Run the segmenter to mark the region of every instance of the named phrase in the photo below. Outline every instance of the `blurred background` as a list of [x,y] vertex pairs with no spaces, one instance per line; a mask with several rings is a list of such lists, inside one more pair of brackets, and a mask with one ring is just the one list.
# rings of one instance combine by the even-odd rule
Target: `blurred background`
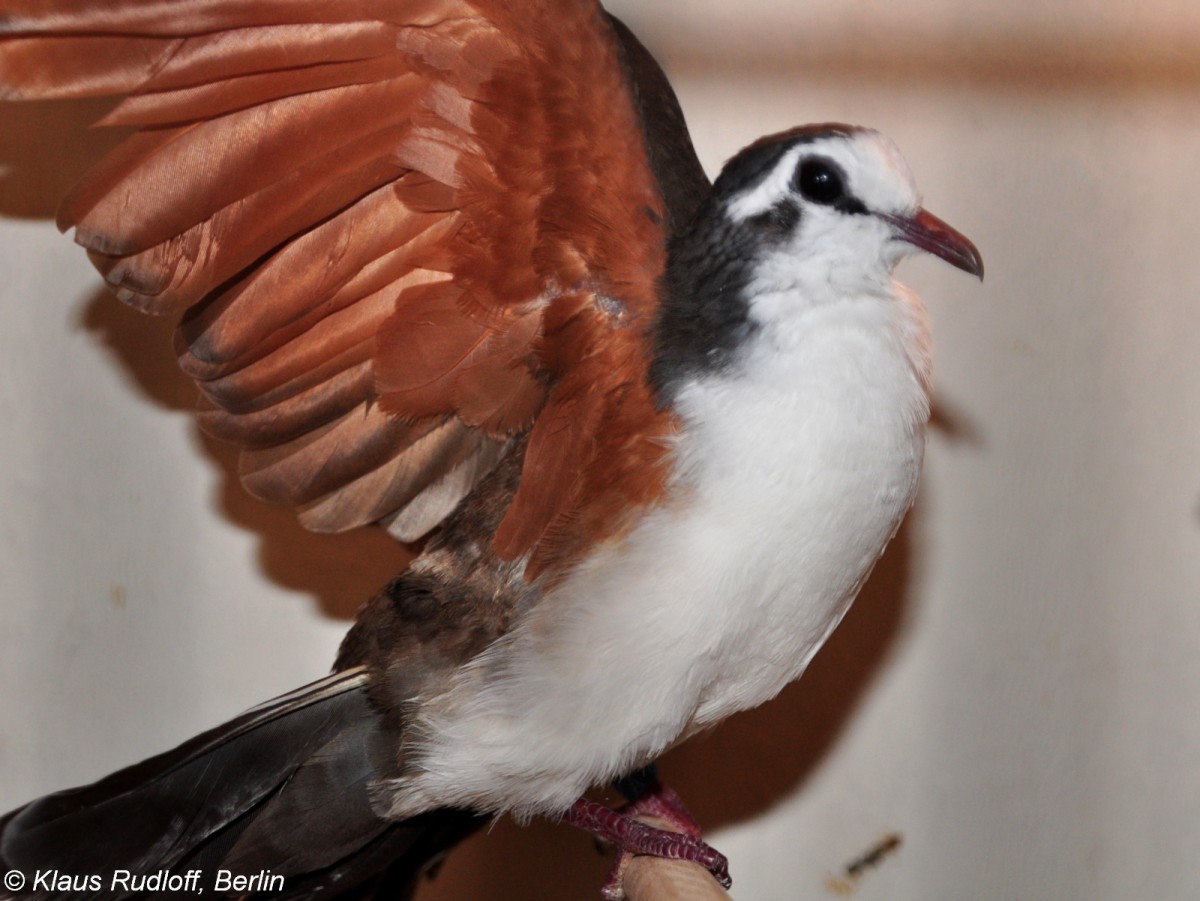
[[[1200,223],[1200,14],[1194,1],[911,0],[613,0],[610,4],[658,55],[674,82],[709,172],[754,137],[807,121],[872,124],[903,148],[931,209],[973,238],[988,263],[984,286],[935,261],[913,260],[900,274],[927,299],[935,324],[937,409],[920,500],[854,609],[803,678],[776,700],[669,754],[662,768],[732,863],[736,899],[1180,899],[1200,897]],[[195,392],[174,367],[170,322],[148,321],[109,298],[83,256],[50,222],[58,197],[112,138],[78,131],[96,109],[0,106],[0,769],[0,811],[47,791],[93,780],[324,672],[355,608],[402,565],[403,551],[372,532],[330,538],[305,534],[287,512],[252,501],[236,484],[232,454],[200,434],[190,418]],[[456,853],[421,899],[592,899],[606,866],[586,837],[568,828],[503,822]],[[845,868],[893,834],[901,846],[853,879]]]

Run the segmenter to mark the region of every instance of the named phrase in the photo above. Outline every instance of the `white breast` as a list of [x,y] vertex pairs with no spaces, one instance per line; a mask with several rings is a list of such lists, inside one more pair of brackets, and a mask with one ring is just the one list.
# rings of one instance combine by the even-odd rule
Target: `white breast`
[[913,499],[919,472],[928,407],[923,315],[915,295],[887,295],[810,309],[786,327],[761,330],[734,373],[689,383],[675,399],[685,430],[678,440],[671,502],[646,517],[624,540],[592,556],[515,630],[485,654],[451,694],[421,715],[419,752],[426,773],[395,787],[392,814],[409,813],[431,803],[457,803],[529,814],[564,809],[589,786],[650,760],[685,733],[768,699],[800,674],[844,612]]

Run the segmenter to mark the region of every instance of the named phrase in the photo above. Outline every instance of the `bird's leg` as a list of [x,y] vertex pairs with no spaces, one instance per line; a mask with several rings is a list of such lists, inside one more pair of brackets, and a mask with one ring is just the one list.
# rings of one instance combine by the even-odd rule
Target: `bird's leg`
[[[625,866],[632,855],[647,855],[693,862],[705,867],[726,889],[731,884],[726,857],[699,839],[699,830],[674,792],[659,786],[659,790],[648,793],[619,812],[585,798],[578,799],[563,817],[565,821],[617,846],[620,852],[617,864],[604,886],[603,893],[607,899],[622,898],[621,880]],[[676,832],[652,826],[638,820],[633,816],[650,816],[660,818],[673,825],[678,824],[685,832]],[[681,812],[686,824],[680,822]]]
[[[661,782],[656,765],[652,763],[645,767],[614,781],[613,785],[629,802],[620,809],[618,814],[652,827],[656,821],[666,825],[672,833],[681,833],[699,840],[702,830],[675,791]],[[617,858],[602,889],[603,896],[610,901],[619,901],[623,896],[623,886],[627,867],[636,854],[645,853],[620,847]],[[720,873],[713,874],[727,887],[727,868]]]
[[675,831],[700,838],[702,830],[690,813],[679,795],[660,780],[656,765],[652,763],[642,769],[614,781],[613,785],[629,802],[620,809],[623,814],[639,819],[650,818],[669,822]]

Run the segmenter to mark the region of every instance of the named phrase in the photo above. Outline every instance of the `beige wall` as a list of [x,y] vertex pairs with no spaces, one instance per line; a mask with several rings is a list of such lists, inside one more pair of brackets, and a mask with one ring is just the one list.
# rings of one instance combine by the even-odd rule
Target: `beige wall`
[[[974,238],[988,262],[985,286],[927,260],[908,264],[902,276],[926,297],[935,321],[939,415],[919,505],[863,597],[804,679],[775,702],[670,755],[664,767],[732,861],[737,899],[832,898],[827,879],[891,831],[905,843],[857,886],[858,899],[1182,899],[1200,896],[1200,222],[1200,21],[1195,2],[956,2],[630,1],[613,5],[667,62],[709,170],[754,136],[804,121],[842,120],[888,131],[904,150],[933,210]],[[82,255],[43,218],[81,151],[45,148],[68,131],[62,112],[0,110],[0,293],[0,810],[40,792],[91,779],[324,671],[352,608],[397,565],[393,549],[372,537],[313,538],[235,488],[230,455],[198,435],[189,418],[190,390],[173,368],[167,323],[134,329],[136,316],[103,297]],[[603,865],[569,829],[503,827],[454,857],[427,898],[589,898]]]

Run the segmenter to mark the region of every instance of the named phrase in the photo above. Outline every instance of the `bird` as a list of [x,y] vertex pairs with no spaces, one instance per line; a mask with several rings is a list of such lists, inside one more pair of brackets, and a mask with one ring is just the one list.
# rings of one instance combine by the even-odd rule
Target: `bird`
[[[695,860],[728,885],[728,861],[708,845],[653,767],[661,753],[734,713],[764,703],[799,676],[845,613],[916,496],[930,406],[930,338],[923,302],[893,277],[901,260],[922,251],[982,279],[982,255],[966,237],[926,210],[907,163],[891,140],[868,127],[810,124],[755,140],[708,181],[665,73],[628,28],[593,0],[163,0],[10,0],[0,21],[0,100],[115,97],[101,124],[132,132],[67,195],[58,214],[120,300],[147,313],[176,316],[179,365],[199,386],[201,427],[240,448],[240,480],[254,496],[294,507],[305,527],[329,533],[375,524],[419,548],[413,563],[362,607],[328,675],[97,783],[35,799],[0,818],[0,865],[57,874],[21,897],[130,897],[189,872],[279,875],[279,884],[249,886],[262,897],[401,897],[462,838],[495,816],[561,818],[635,853]],[[603,784],[617,784],[632,806],[616,812],[584,796]],[[122,885],[73,886],[70,875],[122,868]],[[650,807],[681,824],[682,834],[650,828],[631,816]]]

